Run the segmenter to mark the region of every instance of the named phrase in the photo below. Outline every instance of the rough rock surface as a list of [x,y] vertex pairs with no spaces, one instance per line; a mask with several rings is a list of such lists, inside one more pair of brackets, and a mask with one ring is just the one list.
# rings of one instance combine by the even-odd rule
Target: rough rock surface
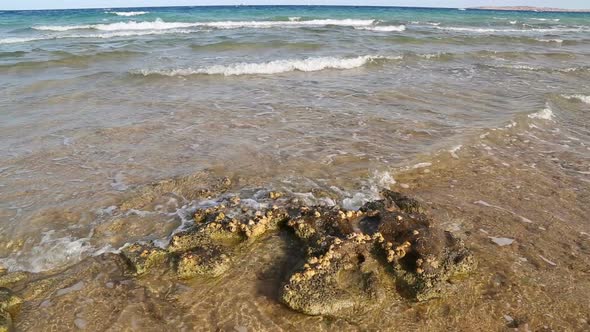
[[18,297],[13,294],[12,291],[6,288],[0,288],[0,331],[12,331],[13,329],[12,322],[14,318],[19,312],[21,308],[23,301]]
[[280,291],[280,300],[292,309],[311,315],[333,315],[371,305],[378,305],[387,297],[420,301],[441,296],[452,286],[453,277],[469,272],[474,264],[472,256],[460,240],[448,233],[434,227],[419,202],[395,192],[384,190],[382,194],[383,199],[366,203],[357,211],[346,211],[337,206],[306,206],[277,192],[270,192],[264,204],[252,204],[251,200],[241,201],[238,196],[225,196],[209,206],[194,210],[194,223],[172,236],[166,249],[138,243],[127,247],[121,253],[140,275],[152,269],[173,265],[178,278],[187,279],[199,276],[218,277],[231,267],[233,257],[266,233],[284,227],[291,230],[304,246],[307,257],[293,272]]
[[292,308],[310,315],[335,314],[341,310],[367,304],[378,304],[384,296],[399,296],[420,301],[443,295],[448,288],[449,280],[457,274],[468,272],[473,266],[472,256],[460,240],[445,232],[433,227],[420,204],[415,200],[391,191],[383,191],[384,199],[367,203],[358,211],[347,211],[337,208],[302,208],[299,216],[290,220],[288,224],[308,248],[308,259],[301,269],[292,276],[282,289],[281,300]]

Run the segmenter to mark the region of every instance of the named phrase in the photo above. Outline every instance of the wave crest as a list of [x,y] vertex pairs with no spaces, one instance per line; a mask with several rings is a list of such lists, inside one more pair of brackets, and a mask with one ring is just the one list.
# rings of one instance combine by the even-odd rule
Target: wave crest
[[359,27],[355,27],[355,29],[360,30],[366,30],[380,32],[401,32],[406,30],[406,26],[404,25],[401,25],[397,26],[375,26]]
[[590,104],[590,97],[589,95],[575,94],[573,95],[563,95],[561,96],[569,100],[575,99],[587,104]]
[[546,105],[545,109],[542,110],[528,115],[529,118],[533,119],[537,119],[550,121],[553,120],[554,114],[552,110],[549,105]]
[[119,16],[127,17],[136,16],[148,14],[150,13],[146,11],[140,11],[122,12],[108,11],[104,13],[111,14],[113,14]]
[[346,26],[357,27],[370,26],[374,24],[376,20],[338,19],[326,19],[302,21],[229,21],[207,22],[166,22],[159,18],[154,21],[146,21],[138,22],[134,21],[105,24],[76,25],[62,26],[39,26],[33,27],[33,29],[45,31],[56,31],[60,32],[64,31],[89,29],[105,31],[146,30],[158,30],[199,27],[204,27],[224,29],[245,28],[261,28],[284,27],[313,26],[327,26],[331,25],[338,26]]
[[150,75],[175,76],[187,76],[200,74],[211,75],[236,76],[239,75],[267,75],[276,74],[294,71],[310,72],[328,69],[337,69],[341,70],[357,68],[380,59],[399,59],[399,57],[394,57],[372,56],[368,55],[351,58],[325,57],[316,57],[304,59],[277,60],[263,63],[238,63],[230,65],[215,65],[207,67],[192,69],[194,68],[159,70],[142,70],[137,73],[147,76]]

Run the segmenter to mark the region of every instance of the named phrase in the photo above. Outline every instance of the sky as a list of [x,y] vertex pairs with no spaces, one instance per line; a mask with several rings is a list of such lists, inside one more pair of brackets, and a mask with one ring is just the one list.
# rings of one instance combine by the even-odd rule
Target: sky
[[590,7],[590,0],[584,0],[481,0],[363,0],[240,0],[65,0],[59,1],[37,0],[0,0],[0,10],[23,9],[47,9],[70,8],[105,8],[128,7],[171,6],[224,5],[235,5],[239,4],[252,5],[294,5],[298,4],[307,5],[372,5],[395,6],[432,7],[442,7],[457,8],[483,6],[523,6],[552,7],[576,9],[586,9]]

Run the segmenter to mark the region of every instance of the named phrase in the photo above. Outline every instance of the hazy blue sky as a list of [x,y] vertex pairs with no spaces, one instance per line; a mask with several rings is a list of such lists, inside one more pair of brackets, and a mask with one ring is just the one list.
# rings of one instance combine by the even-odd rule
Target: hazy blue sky
[[272,4],[276,5],[283,4],[344,5],[379,5],[402,6],[445,7],[467,7],[487,5],[502,6],[514,5],[543,6],[566,8],[586,8],[590,7],[590,0],[539,0],[535,1],[525,0],[449,0],[445,1],[439,0],[329,0],[65,0],[59,1],[37,0],[0,0],[0,9],[38,9],[61,8],[98,8],[121,7],[154,6],[201,5]]

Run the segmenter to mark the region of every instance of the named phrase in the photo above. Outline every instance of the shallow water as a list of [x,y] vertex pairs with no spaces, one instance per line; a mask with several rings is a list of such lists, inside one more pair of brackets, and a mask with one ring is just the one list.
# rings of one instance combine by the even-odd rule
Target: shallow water
[[[275,258],[254,250],[247,273],[239,269],[214,284],[195,281],[187,294],[158,299],[159,314],[144,310],[158,291],[140,296],[127,289],[116,296],[121,316],[111,329],[142,329],[137,321],[152,322],[156,328],[286,330],[316,327],[350,329],[463,329],[478,323],[483,330],[517,326],[538,330],[583,330],[588,328],[589,269],[590,95],[590,15],[579,14],[338,7],[214,7],[210,8],[151,8],[127,10],[0,12],[0,238],[0,263],[11,271],[27,271],[67,279],[71,272],[58,272],[98,253],[115,251],[130,241],[164,240],[181,224],[182,208],[191,198],[164,194],[149,206],[129,204],[133,211],[123,212],[120,205],[157,180],[189,175],[204,170],[232,178],[234,192],[271,188],[297,195],[312,204],[322,199],[353,208],[376,196],[381,186],[403,191],[429,204],[440,225],[465,238],[480,262],[480,271],[467,282],[464,292],[446,301],[412,306],[388,316],[358,321],[331,320],[294,314],[274,301],[272,290],[260,291],[250,274],[284,258],[278,253],[286,244],[274,237],[259,246],[279,249]],[[105,303],[108,291],[93,277],[95,295],[72,293],[76,300],[50,293],[32,296],[20,321],[22,329],[41,329],[34,307],[55,305],[54,328],[74,327],[77,317],[64,308],[85,301]],[[102,329],[101,313],[83,319],[88,328]],[[175,312],[168,307],[173,302],[190,309]],[[208,320],[207,327],[191,326],[195,320]],[[462,317],[462,309],[472,308],[473,318]],[[154,322],[147,317],[167,317],[169,323]],[[279,284],[281,275],[278,271],[269,278]],[[203,295],[201,302],[195,302],[193,291]],[[226,317],[221,308],[235,313]],[[141,281],[131,289],[146,287]],[[228,291],[226,284],[240,285]]]

